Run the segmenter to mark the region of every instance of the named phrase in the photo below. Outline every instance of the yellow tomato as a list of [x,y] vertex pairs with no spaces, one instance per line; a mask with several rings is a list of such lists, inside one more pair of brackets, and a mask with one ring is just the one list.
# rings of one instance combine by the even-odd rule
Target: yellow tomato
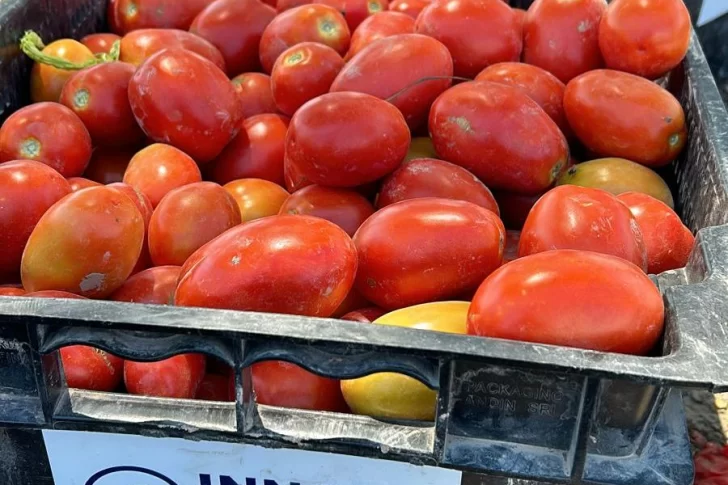
[[429,137],[416,137],[412,139],[408,152],[405,158],[405,161],[420,158],[439,158],[435,151],[432,141]]

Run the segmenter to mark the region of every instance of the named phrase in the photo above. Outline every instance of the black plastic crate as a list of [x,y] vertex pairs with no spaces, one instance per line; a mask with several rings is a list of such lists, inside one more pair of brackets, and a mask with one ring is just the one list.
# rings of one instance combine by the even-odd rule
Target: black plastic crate
[[[662,357],[641,357],[294,316],[75,300],[0,299],[0,484],[53,484],[42,430],[77,430],[260,445],[269,448],[296,448],[464,470],[464,485],[527,483],[510,477],[557,482],[632,485],[691,484],[693,469],[679,388],[728,389],[728,337],[724,325],[728,318],[728,117],[696,36],[684,63],[671,74],[666,83],[685,108],[689,130],[688,146],[673,167],[678,208],[688,225],[700,234],[687,269],[664,273],[656,278],[665,298],[667,315]],[[252,363],[273,359],[287,360],[330,378],[352,378],[383,370],[408,374],[440,392],[435,423],[389,423],[365,417],[257,406],[250,395],[250,374],[243,370]],[[237,368],[237,401],[233,404],[147,398],[66,389],[55,349],[72,344],[89,344],[133,360],[155,360],[190,350],[215,356]],[[25,29],[37,30],[45,40],[66,36],[79,37],[104,27],[104,0],[5,0],[0,3],[0,83],[0,107],[5,107],[0,119],[26,102],[30,62],[14,47]]]

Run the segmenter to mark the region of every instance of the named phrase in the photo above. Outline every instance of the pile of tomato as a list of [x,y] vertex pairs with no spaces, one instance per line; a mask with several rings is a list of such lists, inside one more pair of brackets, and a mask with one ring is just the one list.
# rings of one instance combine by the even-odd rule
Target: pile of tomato
[[[44,43],[28,32],[20,46],[32,59],[31,104],[10,115],[0,129],[0,290],[10,296],[95,299],[324,317],[639,355],[659,354],[664,320],[663,297],[648,276],[685,266],[695,237],[676,214],[670,189],[661,176],[686,145],[685,115],[679,101],[657,82],[682,62],[691,39],[690,17],[681,0],[536,0],[526,12],[496,0],[250,0],[111,0],[107,12],[111,32]],[[258,403],[415,419],[433,419],[436,394],[408,376],[384,373],[344,382],[319,377],[284,361],[253,365],[252,378]],[[131,362],[90,347],[74,346],[60,350],[66,377],[70,387],[177,398],[230,399],[231,371],[214,360],[191,353],[152,363]]]

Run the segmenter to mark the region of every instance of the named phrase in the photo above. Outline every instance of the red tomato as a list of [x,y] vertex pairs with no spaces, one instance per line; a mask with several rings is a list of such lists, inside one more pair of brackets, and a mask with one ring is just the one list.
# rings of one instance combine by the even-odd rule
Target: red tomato
[[513,10],[501,0],[436,0],[426,6],[416,20],[416,32],[433,37],[443,43],[450,51],[454,64],[454,72],[456,76],[472,78],[489,65],[501,62],[518,61],[521,55],[522,43],[522,26]]
[[[341,71],[331,85],[331,92],[344,91],[362,92],[389,101],[401,111],[410,128],[414,131],[425,122],[433,101],[443,92],[450,87],[453,70],[453,60],[446,46],[431,37],[417,34],[401,34],[372,42],[353,57]],[[434,77],[439,79],[421,82],[426,77]]]
[[598,37],[600,20],[607,7],[607,0],[573,0],[566,2],[559,0],[535,0],[526,13],[524,25],[524,36],[523,59],[526,63],[540,67],[552,73],[564,83],[585,72],[601,67],[603,62],[599,47]]
[[167,305],[173,303],[174,295],[181,267],[177,266],[160,266],[147,269],[132,276],[117,290],[110,297],[111,300],[118,301],[149,304]]
[[283,184],[283,169],[285,140],[289,123],[289,117],[273,114],[260,114],[246,119],[242,124],[243,128],[212,164],[210,168],[211,179],[219,183],[225,184],[238,179],[251,178],[258,178],[270,181],[279,185]]
[[7,296],[11,297],[18,296],[22,296],[26,294],[25,290],[22,288],[8,286],[2,285],[4,286],[0,286],[0,296]]
[[0,163],[20,159],[39,161],[53,168],[65,177],[81,176],[90,160],[92,151],[90,135],[83,123],[73,111],[58,103],[43,102],[30,105],[20,109],[8,117],[0,129]]
[[281,361],[270,361],[254,364],[251,368],[252,378],[257,404],[290,408],[337,412],[346,412],[347,408],[341,393],[339,381],[320,377],[293,364]]
[[499,206],[501,218],[507,228],[516,230],[520,230],[523,226],[530,211],[534,205],[545,192],[540,193],[533,195],[527,195],[509,192],[494,192],[494,196]]
[[199,182],[172,190],[166,195],[155,209],[150,221],[148,237],[151,259],[155,266],[170,265],[182,265],[192,253],[208,242],[229,229],[241,223],[241,216],[236,201],[227,191],[217,184],[210,182]]
[[96,148],[93,152],[91,159],[83,175],[90,180],[103,184],[121,182],[131,159],[135,152],[127,149],[122,150],[105,148]]
[[255,71],[260,69],[260,63],[258,53],[259,44],[263,31],[276,15],[275,9],[270,6],[255,0],[215,0],[206,7],[195,19],[189,31],[206,39],[218,48],[224,57],[227,68],[227,73],[232,76],[249,71]]
[[350,31],[343,16],[334,8],[327,5],[316,4],[297,7],[279,14],[266,28],[261,38],[259,54],[261,63],[265,72],[270,73],[276,60],[283,51],[297,44],[304,42],[317,42],[331,47],[343,56],[349,47],[350,37]]
[[369,44],[379,39],[400,34],[409,34],[414,33],[415,23],[412,18],[404,14],[396,12],[381,12],[369,17],[352,33],[350,46],[345,58],[347,61]]
[[385,309],[396,309],[427,302],[450,298],[477,287],[489,273],[501,265],[504,250],[505,230],[501,221],[493,212],[469,202],[434,198],[422,198],[403,201],[386,207],[377,212],[364,223],[353,238],[360,256],[355,287],[368,300]]
[[72,177],[67,180],[70,185],[72,192],[76,192],[82,189],[95,186],[99,186],[104,185],[97,182],[81,177]]
[[339,10],[346,20],[350,32],[354,32],[357,27],[368,17],[387,10],[388,8],[388,0],[316,0],[316,3],[326,4]]
[[111,0],[108,9],[109,23],[115,33],[122,35],[135,30],[150,28],[170,28],[187,30],[196,16],[209,4],[211,0]]
[[123,359],[101,350],[89,346],[76,345],[60,348],[60,355],[67,386],[71,388],[107,392],[115,391],[121,382],[124,363]]
[[199,386],[196,394],[195,399],[201,400],[226,402],[235,400],[230,391],[230,378],[222,375],[208,373],[205,376]]
[[75,294],[64,291],[50,290],[45,290],[41,291],[29,292],[25,294],[26,297],[35,298],[46,298],[69,299],[86,299],[86,298]]
[[278,214],[279,210],[290,194],[280,186],[272,182],[261,179],[250,178],[237,180],[230,182],[223,187],[233,198],[237,204],[240,211],[242,222],[248,222],[253,220]]
[[619,258],[589,251],[558,250],[541,253],[514,261],[497,270],[485,280],[476,293],[468,313],[468,333],[474,335],[629,354],[643,355],[651,351],[662,334],[664,314],[663,300],[659,290],[639,268]]
[[626,192],[616,197],[627,205],[635,218],[643,236],[647,255],[647,271],[651,274],[658,274],[665,271],[685,267],[695,242],[693,234],[682,222],[677,214],[668,206],[662,202],[646,194],[634,192]]
[[132,200],[139,210],[144,222],[144,227],[145,235],[141,253],[131,273],[133,275],[151,266],[151,258],[149,254],[149,250],[147,238],[149,224],[153,211],[153,207],[148,197],[139,190],[125,183],[111,183],[108,187],[117,189],[128,196]]
[[71,192],[71,186],[59,173],[46,165],[33,161],[19,160],[0,164],[0,248],[0,281],[10,278],[16,281],[18,280],[22,254],[33,229],[46,211],[59,200]]
[[407,15],[413,19],[417,19],[422,10],[431,3],[431,0],[395,0],[389,4],[389,10]]
[[92,298],[105,298],[119,288],[128,277],[139,257],[144,240],[144,222],[141,214],[132,200],[118,190],[104,186],[89,188],[70,194],[55,204],[42,216],[31,234],[24,251],[21,263],[21,276],[24,288],[30,292],[45,290],[60,290]]
[[313,0],[278,0],[275,6],[278,13],[280,13],[290,9],[309,4],[314,3]]
[[[236,91],[224,73],[208,60],[192,52],[181,49],[167,49],[154,55],[139,67],[129,83],[129,98],[133,112],[142,129],[155,141],[167,143],[182,150],[200,163],[208,162],[216,157],[237,132],[242,116],[242,111]],[[201,97],[196,93],[205,93]]]
[[518,253],[519,257],[556,249],[572,249],[590,251],[616,256],[631,262],[644,270],[647,270],[647,259],[643,237],[636,220],[627,207],[613,195],[603,190],[570,185],[564,185],[552,189],[539,199],[531,210],[526,220],[521,234]]
[[81,39],[81,43],[87,47],[93,54],[109,53],[114,43],[121,40],[121,36],[111,33],[97,33],[95,34],[88,35]]
[[149,396],[188,399],[194,398],[205,373],[205,357],[200,354],[182,354],[156,362],[142,362],[124,361],[124,381],[127,391],[131,394]]
[[470,202],[485,208],[499,215],[499,208],[490,190],[471,173],[462,167],[440,160],[428,158],[419,158],[405,163],[384,180],[377,201],[377,206],[381,208],[404,200],[427,197],[437,197],[447,199],[462,200]]
[[312,42],[304,42],[291,47],[283,52],[276,61],[271,72],[271,88],[274,100],[279,110],[290,117],[295,113],[297,109],[310,100],[328,92],[337,75],[344,65],[342,57],[333,49],[325,45]]
[[[48,64],[35,63],[31,71],[30,88],[30,98],[34,103],[47,102],[58,102],[62,90],[67,80],[77,71],[59,69]],[[41,50],[43,54],[58,58],[78,64],[92,60],[95,56],[87,47],[75,40],[67,39],[60,39],[49,44]]]
[[195,53],[209,60],[222,70],[226,69],[225,61],[221,53],[212,43],[201,37],[186,31],[173,29],[143,29],[130,32],[122,38],[120,60],[138,67],[154,54],[165,49],[174,48],[184,49]]
[[512,63],[501,63],[490,66],[481,72],[474,80],[479,81],[489,81],[509,85],[520,89],[540,106],[558,126],[564,134],[568,134],[570,129],[564,113],[563,101],[565,86],[560,80],[547,71],[535,66],[516,62]]
[[175,305],[192,306],[326,317],[330,316],[342,302],[353,285],[357,265],[356,248],[345,232],[330,222],[315,217],[280,215],[256,220],[231,229],[196,252],[184,266],[175,296]]
[[246,119],[255,115],[266,113],[279,113],[272,94],[270,76],[261,73],[251,72],[238,75],[232,81],[241,103],[243,112],[243,118]]
[[371,303],[367,300],[358,292],[352,288],[349,292],[344,300],[334,312],[331,316],[331,318],[339,318],[348,313],[357,309],[363,308],[371,305]]
[[679,65],[687,53],[691,36],[691,20],[689,12],[682,0],[613,0],[602,17],[598,31],[599,46],[607,67],[653,79],[660,77]]
[[388,312],[378,307],[369,307],[350,312],[339,318],[342,320],[354,321],[364,323],[370,323],[374,321],[381,316]]
[[80,71],[71,77],[65,85],[60,97],[60,103],[72,110],[82,121],[88,130],[94,144],[104,146],[124,146],[139,144],[145,136],[135,119],[130,106],[128,96],[129,82],[135,71],[134,66],[124,62],[112,62],[98,65]]
[[522,25],[525,24],[526,14],[527,14],[526,10],[518,8],[513,8],[513,10],[517,17],[520,21]]
[[311,185],[293,193],[285,200],[280,209],[280,214],[307,215],[318,217],[330,221],[343,229],[349,236],[353,236],[362,223],[374,213],[374,208],[363,196],[351,190],[333,188]]
[[406,156],[410,142],[410,133],[404,118],[398,109],[387,102],[366,94],[347,92],[338,92],[324,95],[312,100],[297,111],[291,121],[286,139],[285,164],[290,164],[298,175],[315,184],[336,187],[354,187],[374,181],[392,172]]
[[430,112],[429,129],[436,152],[441,158],[468,169],[490,188],[529,194],[536,193],[549,187],[565,168],[569,157],[567,141],[557,126],[538,105],[518,88],[492,82],[479,81],[464,83],[454,86],[440,96],[434,103]]
[[202,177],[199,168],[193,159],[180,150],[171,146],[162,144],[153,144],[143,149],[133,156],[129,163],[123,178],[123,182],[136,188],[148,197],[153,207],[156,207],[164,196],[173,189],[201,181]]

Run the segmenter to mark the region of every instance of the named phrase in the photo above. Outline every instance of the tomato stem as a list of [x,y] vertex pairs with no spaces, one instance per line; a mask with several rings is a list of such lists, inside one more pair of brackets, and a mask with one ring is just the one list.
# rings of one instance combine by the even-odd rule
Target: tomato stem
[[79,63],[72,62],[62,58],[46,54],[41,51],[46,47],[39,35],[33,31],[26,31],[20,41],[20,47],[23,52],[35,62],[48,65],[63,70],[81,70],[99,64],[116,61],[119,59],[120,51],[120,41],[115,41],[108,53],[104,53],[96,54],[93,59]]
[[453,76],[427,76],[417,80],[401,89],[384,100],[391,103],[394,99],[404,93],[408,90],[422,83],[432,81],[441,80],[462,81],[466,82],[474,80],[472,79],[463,77]]

